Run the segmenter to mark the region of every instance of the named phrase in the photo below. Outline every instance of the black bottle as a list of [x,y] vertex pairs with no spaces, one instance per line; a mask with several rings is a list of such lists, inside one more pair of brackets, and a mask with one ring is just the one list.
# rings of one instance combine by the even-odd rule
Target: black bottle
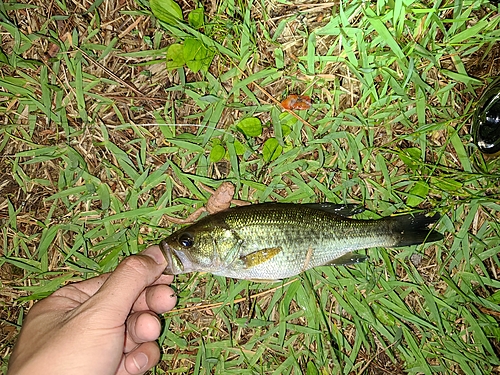
[[474,115],[471,130],[474,142],[478,147],[480,151],[486,154],[494,154],[500,151],[500,77],[497,77],[486,89],[479,100]]

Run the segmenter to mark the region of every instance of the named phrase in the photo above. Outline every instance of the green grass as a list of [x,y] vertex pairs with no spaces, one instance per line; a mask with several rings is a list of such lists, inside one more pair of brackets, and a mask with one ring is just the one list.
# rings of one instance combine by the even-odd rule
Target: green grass
[[[500,158],[486,158],[477,151],[468,132],[475,102],[490,76],[500,73],[498,58],[500,33],[498,9],[485,1],[426,2],[402,1],[311,3],[224,0],[204,10],[204,22],[188,16],[199,4],[182,2],[184,22],[175,17],[156,21],[145,1],[81,3],[64,0],[52,2],[0,2],[0,218],[1,312],[0,348],[4,373],[18,327],[32,300],[42,298],[64,284],[113,270],[119,261],[170,234],[175,228],[162,215],[184,217],[206,203],[208,196],[199,183],[216,188],[224,180],[236,185],[237,198],[253,202],[360,202],[368,208],[359,218],[375,218],[401,212],[427,209],[443,214],[437,229],[446,235],[442,243],[397,249],[369,249],[370,262],[348,267],[324,267],[272,284],[237,281],[204,274],[178,276],[174,284],[180,299],[175,310],[165,315],[165,329],[160,339],[164,357],[155,374],[487,374],[499,372],[500,303]],[[289,94],[311,94],[314,104],[310,110],[297,112],[303,122],[280,108],[273,99],[282,101]]]

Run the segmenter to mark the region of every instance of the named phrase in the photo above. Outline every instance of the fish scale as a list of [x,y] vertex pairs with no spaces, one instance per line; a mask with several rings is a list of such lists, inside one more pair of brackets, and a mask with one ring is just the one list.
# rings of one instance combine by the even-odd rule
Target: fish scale
[[324,204],[301,204],[265,203],[234,208],[212,215],[207,216],[196,223],[181,229],[160,243],[168,261],[165,273],[174,274],[193,272],[210,272],[217,275],[241,279],[264,280],[274,280],[290,277],[317,266],[355,263],[365,257],[350,253],[355,250],[376,247],[396,247],[435,241],[443,238],[441,234],[429,228],[440,216],[428,217],[422,214],[388,217],[377,220],[358,220],[346,217],[346,214],[357,212],[344,205]]

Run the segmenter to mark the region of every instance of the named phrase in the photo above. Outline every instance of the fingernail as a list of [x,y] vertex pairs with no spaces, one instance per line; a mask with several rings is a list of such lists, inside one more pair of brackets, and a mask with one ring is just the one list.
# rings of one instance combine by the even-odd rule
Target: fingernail
[[132,360],[133,360],[135,366],[136,366],[138,370],[142,370],[147,366],[148,362],[148,358],[145,353],[140,352],[133,356]]
[[158,246],[151,246],[142,252],[143,255],[146,255],[153,259],[158,264],[163,264],[167,261],[166,260],[162,252]]

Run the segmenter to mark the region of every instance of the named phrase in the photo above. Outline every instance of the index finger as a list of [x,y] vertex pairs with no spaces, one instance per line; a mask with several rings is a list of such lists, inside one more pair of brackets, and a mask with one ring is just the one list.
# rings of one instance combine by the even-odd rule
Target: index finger
[[[109,272],[86,280],[69,284],[88,296],[87,299],[93,296],[102,286],[110,276],[113,273]],[[168,285],[172,283],[174,276],[162,274],[152,285]],[[68,285],[60,289],[61,290],[67,287]]]

